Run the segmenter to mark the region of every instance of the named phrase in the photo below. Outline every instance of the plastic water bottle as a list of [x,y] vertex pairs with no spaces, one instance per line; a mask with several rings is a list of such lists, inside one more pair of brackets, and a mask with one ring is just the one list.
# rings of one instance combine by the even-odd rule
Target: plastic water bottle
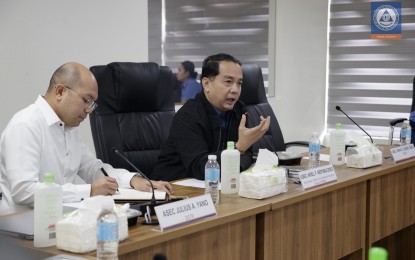
[[387,260],[388,256],[388,252],[384,248],[380,247],[373,247],[369,249],[368,258],[370,260]]
[[205,166],[205,192],[206,194],[210,194],[212,198],[214,204],[218,204],[219,200],[219,193],[220,167],[217,161],[217,156],[215,155],[208,155],[208,160]]
[[239,189],[240,162],[240,152],[234,148],[234,141],[228,141],[226,150],[222,151],[221,156],[221,192],[224,194],[231,194],[238,193]]
[[341,125],[342,124],[338,123],[336,125],[336,129],[330,132],[330,163],[333,165],[341,165],[345,163],[345,134],[343,130],[341,129]]
[[308,163],[309,168],[318,167],[320,164],[320,147],[321,149],[320,140],[317,132],[313,132],[311,138],[309,142],[309,165]]
[[401,127],[400,136],[400,145],[407,145],[411,143],[411,136],[412,130],[410,124],[408,120],[405,120],[402,125]]
[[54,183],[54,176],[51,172],[44,175],[44,181],[39,188],[35,190],[34,197],[34,247],[47,247],[56,245],[56,225],[59,219],[61,218],[63,209],[62,202],[62,187]]
[[114,205],[113,201],[109,200],[105,200],[102,206],[102,210],[100,214],[97,219],[97,260],[118,260],[118,245],[119,241],[118,236],[118,221],[117,216],[113,209]]

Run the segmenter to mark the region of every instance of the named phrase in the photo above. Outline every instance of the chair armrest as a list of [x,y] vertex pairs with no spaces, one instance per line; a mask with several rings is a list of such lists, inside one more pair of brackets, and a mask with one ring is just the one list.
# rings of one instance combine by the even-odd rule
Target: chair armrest
[[394,126],[399,123],[401,123],[405,120],[408,120],[405,118],[396,118],[394,119],[393,119],[389,121],[390,125],[390,126]]

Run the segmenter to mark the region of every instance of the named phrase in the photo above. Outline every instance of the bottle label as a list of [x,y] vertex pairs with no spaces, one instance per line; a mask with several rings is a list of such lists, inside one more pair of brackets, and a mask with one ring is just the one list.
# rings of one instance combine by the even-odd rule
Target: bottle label
[[401,132],[401,136],[404,137],[410,137],[411,133],[412,132],[408,129],[402,129]]
[[213,168],[206,168],[205,171],[205,179],[208,180],[215,181],[219,180],[219,169]]
[[310,143],[309,146],[309,152],[312,153],[320,152],[320,144],[314,143]]
[[341,153],[337,153],[337,160],[338,162],[342,162],[343,160],[343,154]]
[[234,178],[232,180],[231,178],[231,183],[230,188],[232,189],[236,189],[237,187],[237,180],[238,179]]
[[48,227],[48,235],[49,239],[56,239],[56,225],[52,224],[51,223]]
[[98,222],[97,227],[97,240],[100,241],[118,241],[118,224],[116,223],[110,223],[102,222]]

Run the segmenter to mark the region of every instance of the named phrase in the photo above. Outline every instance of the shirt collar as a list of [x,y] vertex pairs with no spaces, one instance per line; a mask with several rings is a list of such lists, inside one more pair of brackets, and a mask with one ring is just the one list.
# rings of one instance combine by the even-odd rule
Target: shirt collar
[[45,119],[48,125],[49,126],[53,125],[57,123],[64,125],[64,122],[61,121],[55,112],[52,108],[47,102],[40,94],[35,102],[35,103],[39,108]]
[[226,128],[228,123],[227,121],[229,112],[223,112],[218,109],[212,105],[213,108],[215,112],[216,112],[220,119],[221,125],[222,128]]
[[215,107],[211,104],[212,107],[218,115],[220,117],[222,117],[225,113],[221,111]]

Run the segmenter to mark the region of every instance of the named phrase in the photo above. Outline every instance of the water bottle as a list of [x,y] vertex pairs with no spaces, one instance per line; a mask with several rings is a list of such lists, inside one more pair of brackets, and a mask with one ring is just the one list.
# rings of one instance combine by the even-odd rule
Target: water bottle
[[330,132],[330,163],[333,165],[341,165],[345,163],[345,134],[343,130],[341,129],[341,125],[342,124],[338,123],[336,125],[336,129]]
[[402,125],[401,127],[400,136],[400,145],[407,145],[411,143],[411,136],[412,130],[410,124],[408,120],[405,120]]
[[56,225],[59,219],[61,218],[63,209],[62,202],[62,187],[54,183],[54,176],[51,172],[44,175],[44,181],[34,193],[34,247],[47,247],[56,245]]
[[104,200],[102,206],[102,210],[100,214],[97,219],[97,260],[118,260],[118,245],[119,241],[118,236],[118,221],[117,216],[113,209],[114,205],[113,200]]
[[219,193],[220,167],[217,161],[217,156],[215,155],[208,155],[208,160],[205,166],[205,194],[210,194],[212,198],[214,204],[218,204],[219,200]]
[[320,149],[321,145],[320,144],[320,140],[317,132],[313,132],[311,138],[309,142],[309,162],[308,166],[309,168],[318,167],[320,164]]
[[227,149],[221,152],[221,193],[226,194],[233,194],[238,193],[239,189],[240,162],[240,152],[234,148],[234,142],[230,140],[227,144]]
[[388,256],[388,252],[384,248],[380,247],[373,247],[369,249],[368,258],[368,260],[387,260]]

